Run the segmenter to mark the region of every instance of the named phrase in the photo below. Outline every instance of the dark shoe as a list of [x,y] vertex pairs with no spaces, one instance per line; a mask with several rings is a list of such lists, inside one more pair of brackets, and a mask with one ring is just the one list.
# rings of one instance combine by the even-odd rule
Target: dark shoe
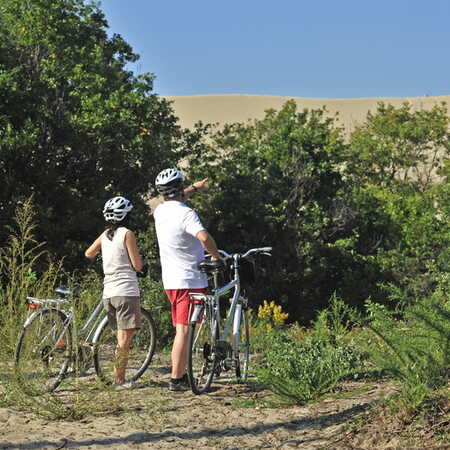
[[169,390],[173,392],[177,392],[184,391],[188,390],[190,388],[188,379],[186,373],[182,378],[178,379],[171,379],[169,382]]
[[169,391],[176,392],[188,391],[188,387],[186,384],[182,383],[173,383],[171,380],[169,383]]

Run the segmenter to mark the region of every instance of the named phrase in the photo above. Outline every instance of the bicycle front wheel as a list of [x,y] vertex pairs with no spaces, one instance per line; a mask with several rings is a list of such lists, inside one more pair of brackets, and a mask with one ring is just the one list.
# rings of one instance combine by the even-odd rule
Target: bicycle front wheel
[[218,360],[216,350],[218,335],[218,327],[217,322],[208,320],[205,313],[202,321],[189,324],[188,345],[188,355],[187,372],[192,391],[193,393],[198,395],[207,391],[211,384],[215,373],[218,368]]
[[[126,367],[126,382],[134,382],[141,377],[148,367],[155,352],[156,340],[156,329],[154,321],[150,313],[142,307],[141,311],[142,327],[136,330],[131,343],[128,355]],[[101,324],[94,340],[94,366],[97,374],[105,383],[113,383],[115,379],[115,369],[118,363],[116,355],[117,340],[116,333],[109,325],[106,319]]]
[[241,314],[240,327],[240,331],[239,335],[240,339],[237,347],[235,357],[236,363],[235,370],[236,378],[240,381],[246,381],[248,377],[249,364],[250,356],[250,337],[249,328],[248,313],[246,309],[242,309]]
[[36,395],[52,391],[60,384],[66,373],[71,360],[71,335],[67,325],[67,316],[62,311],[52,308],[46,308],[34,313],[25,324],[18,339],[15,351],[15,359],[16,371],[25,388]]

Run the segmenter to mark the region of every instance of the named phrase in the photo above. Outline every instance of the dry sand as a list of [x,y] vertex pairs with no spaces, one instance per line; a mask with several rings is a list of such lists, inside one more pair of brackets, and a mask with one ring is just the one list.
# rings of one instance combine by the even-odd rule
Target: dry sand
[[300,110],[305,108],[312,109],[317,109],[325,106],[331,117],[339,112],[339,122],[347,131],[351,131],[357,124],[364,122],[369,111],[374,111],[378,103],[382,102],[398,106],[406,102],[410,103],[414,109],[429,109],[442,102],[450,103],[450,96],[429,96],[410,98],[366,98],[344,99],[328,99],[289,97],[262,95],[198,95],[194,96],[169,96],[164,98],[173,102],[173,106],[176,116],[180,119],[180,123],[183,127],[190,128],[198,121],[205,123],[217,123],[221,125],[227,123],[244,122],[250,119],[263,119],[266,110],[272,108],[278,110],[291,98],[297,103]]
[[[306,449],[329,448],[352,448],[340,442],[345,426],[366,411],[374,400],[393,391],[388,384],[362,383],[349,383],[344,386],[345,398],[329,398],[314,404],[303,406],[284,406],[267,400],[274,400],[269,393],[251,384],[235,384],[225,377],[214,383],[210,393],[197,397],[190,392],[172,393],[167,390],[168,374],[164,367],[153,366],[136,389],[109,395],[122,395],[124,410],[88,416],[78,421],[51,421],[34,418],[31,414],[0,407],[0,449],[175,449],[179,448],[200,449],[228,449],[293,448]],[[58,388],[58,396],[66,396],[70,388]],[[363,444],[357,448],[374,448],[374,444],[367,438],[367,445]],[[400,443],[396,434],[393,441],[389,438],[390,445]],[[87,377],[83,382],[94,383],[94,377]]]

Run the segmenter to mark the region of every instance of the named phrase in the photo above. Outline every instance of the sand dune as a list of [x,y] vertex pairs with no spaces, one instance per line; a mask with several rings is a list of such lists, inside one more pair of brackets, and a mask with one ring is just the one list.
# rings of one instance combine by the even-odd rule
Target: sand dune
[[441,102],[450,103],[450,95],[444,96],[430,96],[410,98],[366,98],[344,99],[328,99],[289,97],[262,95],[199,95],[197,96],[170,96],[165,98],[173,102],[173,106],[176,116],[180,119],[180,123],[183,127],[190,128],[198,121],[205,123],[218,123],[222,125],[226,123],[244,122],[250,119],[260,119],[264,117],[266,110],[272,108],[277,110],[281,108],[284,103],[291,98],[296,101],[300,109],[306,108],[315,109],[325,106],[331,115],[339,114],[339,124],[344,126],[347,131],[351,131],[358,123],[362,123],[365,119],[369,110],[374,111],[379,102],[383,102],[398,106],[405,102],[411,103],[414,109],[428,109]]

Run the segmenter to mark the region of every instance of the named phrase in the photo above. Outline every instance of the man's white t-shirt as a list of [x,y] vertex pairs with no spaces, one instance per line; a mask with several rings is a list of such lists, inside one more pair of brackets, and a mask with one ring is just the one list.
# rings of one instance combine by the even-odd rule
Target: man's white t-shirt
[[195,237],[198,232],[205,229],[196,213],[184,203],[174,200],[169,200],[157,206],[154,212],[154,218],[160,253],[162,272],[162,280],[165,289],[176,289],[203,288],[207,286],[207,276],[198,269],[198,263],[204,260],[204,250],[199,240]]

